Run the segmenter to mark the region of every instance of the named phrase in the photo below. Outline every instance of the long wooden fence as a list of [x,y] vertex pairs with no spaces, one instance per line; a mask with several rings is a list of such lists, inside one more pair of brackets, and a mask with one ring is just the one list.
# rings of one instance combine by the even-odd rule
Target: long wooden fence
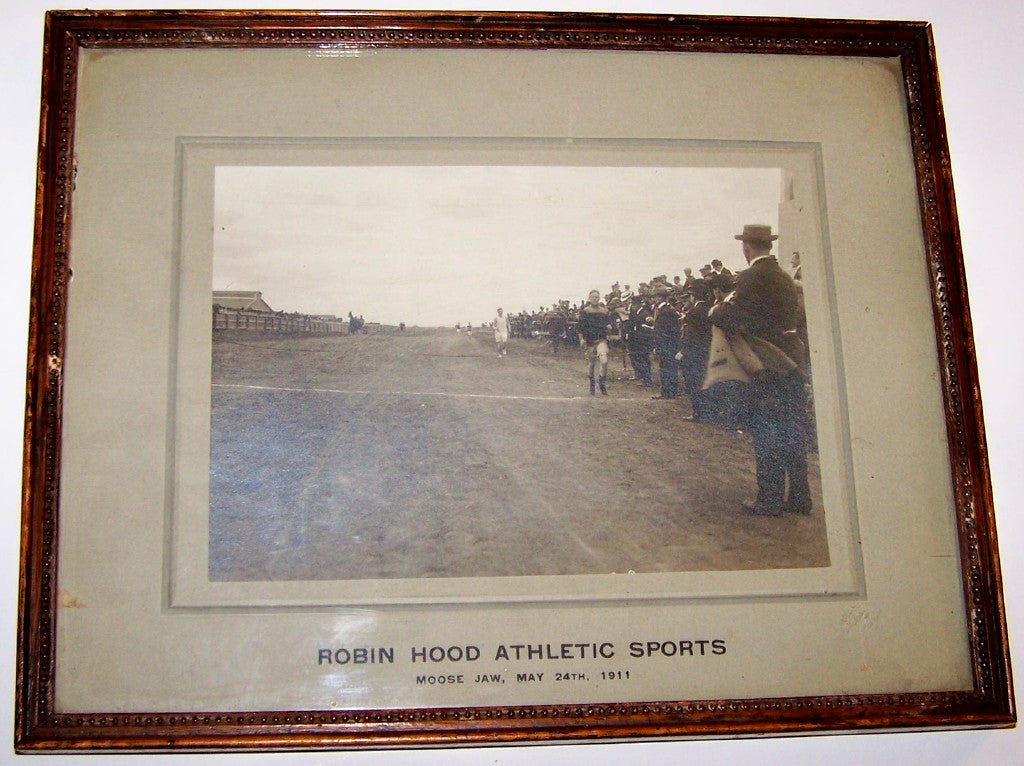
[[340,319],[330,319],[308,315],[267,312],[248,309],[233,309],[214,305],[212,323],[213,330],[248,330],[258,332],[297,333],[313,333],[324,334],[348,332],[348,323]]

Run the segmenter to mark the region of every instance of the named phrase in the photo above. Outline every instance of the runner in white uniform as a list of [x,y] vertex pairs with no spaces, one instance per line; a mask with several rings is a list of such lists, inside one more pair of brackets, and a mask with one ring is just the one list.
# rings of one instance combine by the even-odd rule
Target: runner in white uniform
[[493,323],[494,329],[494,335],[497,346],[499,356],[504,357],[507,353],[507,346],[509,335],[509,322],[508,317],[503,314],[503,309],[499,307]]

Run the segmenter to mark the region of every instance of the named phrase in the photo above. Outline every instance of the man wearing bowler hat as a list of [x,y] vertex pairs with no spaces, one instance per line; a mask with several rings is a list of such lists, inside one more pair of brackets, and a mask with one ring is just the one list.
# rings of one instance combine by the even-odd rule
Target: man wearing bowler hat
[[710,314],[711,321],[729,334],[745,335],[761,363],[751,374],[752,397],[751,430],[755,455],[758,494],[755,502],[743,504],[745,511],[757,515],[777,516],[784,512],[810,514],[811,500],[808,482],[805,434],[806,396],[800,366],[803,362],[805,350],[796,332],[800,312],[796,287],[771,254],[772,242],[778,238],[767,224],[745,225],[743,232],[734,237],[742,243],[742,250],[749,267],[738,275],[734,292],[728,300],[716,306]]

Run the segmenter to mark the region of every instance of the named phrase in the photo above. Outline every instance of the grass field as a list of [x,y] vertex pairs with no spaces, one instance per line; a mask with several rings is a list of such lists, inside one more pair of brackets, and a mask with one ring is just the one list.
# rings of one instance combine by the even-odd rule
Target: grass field
[[466,577],[785,568],[827,566],[828,555],[816,454],[809,457],[815,509],[811,516],[751,517],[739,505],[756,494],[753,454],[748,434],[687,420],[687,400],[659,401],[627,377],[617,356],[610,361],[609,396],[589,397],[583,352],[572,348],[554,356],[545,342],[513,339],[507,358],[498,357],[489,331],[469,335],[451,329],[379,329],[368,334],[320,337],[221,332],[214,334],[210,525],[210,578],[222,581]]

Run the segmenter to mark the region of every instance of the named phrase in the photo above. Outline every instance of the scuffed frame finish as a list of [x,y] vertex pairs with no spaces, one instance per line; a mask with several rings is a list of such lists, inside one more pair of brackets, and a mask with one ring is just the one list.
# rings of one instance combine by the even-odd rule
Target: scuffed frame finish
[[[18,751],[102,749],[299,749],[476,744],[500,742],[773,734],[835,730],[1012,726],[1016,720],[978,379],[932,36],[927,23],[753,18],[567,14],[363,13],[251,11],[200,12],[50,12],[46,20],[26,406],[15,744]],[[928,262],[945,406],[974,679],[973,691],[760,699],[343,712],[300,711],[174,714],[153,713],[64,715],[53,712],[63,354],[66,325],[66,296],[78,52],[81,47],[342,47],[592,49],[899,57],[902,63]]]

